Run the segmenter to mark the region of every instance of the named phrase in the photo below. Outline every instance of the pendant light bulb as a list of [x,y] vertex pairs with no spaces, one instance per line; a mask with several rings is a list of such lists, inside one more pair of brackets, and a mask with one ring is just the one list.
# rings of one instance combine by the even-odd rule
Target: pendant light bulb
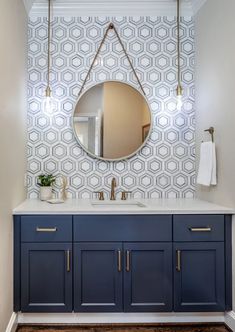
[[178,84],[176,92],[177,98],[177,102],[176,107],[178,111],[181,111],[183,104],[183,99],[182,101],[183,95],[183,90],[180,84],[179,86]]
[[51,89],[49,86],[46,88],[45,95],[43,102],[43,112],[49,116],[52,116],[56,111],[56,103],[52,96],[51,95]]

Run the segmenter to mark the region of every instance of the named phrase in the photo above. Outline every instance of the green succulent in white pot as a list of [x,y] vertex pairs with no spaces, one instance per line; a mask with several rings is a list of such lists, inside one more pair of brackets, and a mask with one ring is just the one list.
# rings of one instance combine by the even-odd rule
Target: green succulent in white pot
[[54,183],[56,179],[56,177],[50,174],[42,174],[38,176],[38,184],[40,187],[40,198],[43,202],[44,201],[48,200],[52,198],[52,186]]

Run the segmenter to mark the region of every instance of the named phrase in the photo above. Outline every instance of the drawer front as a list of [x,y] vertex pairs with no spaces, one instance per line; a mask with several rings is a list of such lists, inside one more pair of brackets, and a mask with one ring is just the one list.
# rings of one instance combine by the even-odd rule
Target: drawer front
[[74,241],[111,241],[109,242],[118,241],[172,241],[172,215],[99,215],[93,216],[95,215],[74,216]]
[[42,215],[40,216],[21,216],[21,241],[24,242],[72,242],[72,216],[60,216],[55,215],[51,216]]
[[174,215],[173,218],[173,237],[174,241],[181,241],[185,242],[192,241],[224,241],[224,215]]

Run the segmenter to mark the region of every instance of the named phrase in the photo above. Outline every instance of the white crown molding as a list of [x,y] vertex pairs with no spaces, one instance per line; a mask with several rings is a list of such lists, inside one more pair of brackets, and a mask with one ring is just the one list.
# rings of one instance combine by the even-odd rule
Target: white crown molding
[[[104,0],[54,0],[53,7],[53,15],[56,16],[175,16],[176,12],[176,0],[115,0],[117,1]],[[36,0],[30,12],[30,16],[47,16],[47,2],[44,0]],[[192,16],[193,14],[191,1],[185,0],[182,3],[181,12],[182,16]]]

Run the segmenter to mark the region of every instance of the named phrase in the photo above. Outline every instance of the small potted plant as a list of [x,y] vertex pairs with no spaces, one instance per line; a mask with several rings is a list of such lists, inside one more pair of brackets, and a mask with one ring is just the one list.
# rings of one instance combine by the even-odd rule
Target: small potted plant
[[52,186],[55,181],[56,177],[50,174],[49,175],[43,174],[42,174],[38,176],[38,184],[40,187],[40,199],[43,201],[47,200],[52,198]]

